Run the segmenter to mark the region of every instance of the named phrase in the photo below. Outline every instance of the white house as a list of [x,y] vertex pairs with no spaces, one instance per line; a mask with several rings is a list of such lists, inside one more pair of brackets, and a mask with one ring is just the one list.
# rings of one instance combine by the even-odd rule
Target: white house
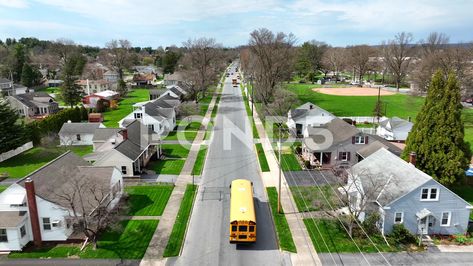
[[119,127],[124,127],[127,121],[131,121],[137,119],[144,125],[148,127],[156,133],[159,134],[163,134],[166,132],[172,131],[174,129],[176,122],[176,112],[172,105],[169,104],[163,100],[157,98],[157,100],[134,104],[134,111],[126,116],[126,117],[119,121]]
[[381,120],[378,128],[376,134],[388,140],[395,141],[401,141],[403,142],[407,140],[408,135],[412,128],[413,123],[398,117],[394,117],[390,118],[385,118]]
[[[84,183],[92,184],[105,193],[108,199],[100,204],[107,204],[110,209],[114,207],[123,193],[123,184],[122,175],[119,170],[114,167],[94,167],[72,152],[67,152],[24,178],[13,184],[0,194],[0,251],[19,251],[32,240],[35,245],[39,245],[44,241],[67,241],[74,232],[73,217],[70,203],[58,196],[74,188],[70,185],[78,180]],[[77,196],[70,199],[87,212],[93,212],[96,206],[88,204],[79,204],[80,200]],[[94,195],[87,193],[81,193],[82,198],[92,203]],[[75,213],[81,215],[80,211]]]
[[69,145],[93,145],[93,138],[96,130],[100,128],[106,128],[102,123],[84,123],[80,122],[76,123],[68,122],[69,123],[64,123],[60,131],[59,130],[60,145],[68,146]]
[[98,93],[112,89],[112,83],[106,80],[91,80],[88,79],[84,80],[78,80],[76,83],[82,88],[86,95],[90,95],[96,93]]
[[305,131],[307,127],[316,126],[320,126],[328,123],[332,121],[335,117],[334,115],[310,102],[308,102],[288,112],[288,119],[286,123],[289,129],[293,131],[297,135],[301,135]]

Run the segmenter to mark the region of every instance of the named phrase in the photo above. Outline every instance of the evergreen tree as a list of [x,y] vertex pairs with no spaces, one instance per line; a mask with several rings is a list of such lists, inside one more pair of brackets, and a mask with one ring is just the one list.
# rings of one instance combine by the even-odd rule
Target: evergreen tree
[[69,105],[72,107],[78,104],[81,100],[84,93],[82,89],[76,82],[78,78],[82,73],[86,62],[86,58],[82,55],[78,53],[74,53],[69,59],[68,57],[64,64],[63,74],[63,78],[64,82],[61,88],[61,97],[67,105]]
[[0,154],[16,148],[22,145],[28,141],[28,139],[24,124],[18,122],[19,120],[19,114],[9,106],[9,103],[5,100],[0,98],[0,117],[3,119],[0,119]]
[[427,96],[425,102],[407,139],[407,145],[404,151],[403,157],[407,157],[409,153],[413,151],[417,153],[417,159],[416,166],[421,170],[430,175],[444,185],[449,185],[461,180],[464,176],[464,171],[468,166],[471,156],[469,147],[464,140],[464,125],[461,117],[462,107],[460,100],[460,89],[455,76],[451,72],[446,79],[439,70],[434,76],[428,90]]
[[37,68],[33,67],[27,63],[25,63],[22,68],[21,81],[22,84],[27,87],[31,87],[39,84],[41,80],[41,74]]

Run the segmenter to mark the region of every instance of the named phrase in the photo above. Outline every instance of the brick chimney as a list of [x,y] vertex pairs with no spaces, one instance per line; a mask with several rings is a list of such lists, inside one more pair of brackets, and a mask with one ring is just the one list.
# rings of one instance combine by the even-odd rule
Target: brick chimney
[[126,128],[122,130],[122,135],[124,140],[127,140],[128,138],[128,133]]
[[313,105],[311,103],[309,106],[310,110],[314,109],[313,108]]
[[33,180],[29,178],[27,178],[25,182],[25,187],[27,195],[27,200],[32,230],[33,236],[33,241],[35,246],[41,246],[42,242],[40,226],[39,222],[39,218],[36,200],[35,195],[35,189]]
[[410,163],[415,166],[416,164],[416,156],[417,156],[415,152],[413,151],[411,151],[409,155],[409,163]]

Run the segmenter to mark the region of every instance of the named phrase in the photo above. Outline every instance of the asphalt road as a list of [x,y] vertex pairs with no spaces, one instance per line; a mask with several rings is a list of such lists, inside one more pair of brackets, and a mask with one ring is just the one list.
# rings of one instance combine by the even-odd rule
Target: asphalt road
[[[168,265],[290,265],[290,259],[288,254],[284,254],[279,251],[269,208],[258,168],[258,162],[254,151],[250,125],[243,102],[240,88],[231,86],[231,76],[225,80],[223,92],[218,109],[217,120],[214,126],[214,133],[210,145],[197,198],[195,203],[186,238],[183,251],[180,257],[168,260]],[[257,243],[248,245],[229,244],[229,187],[231,180],[243,178],[253,181],[254,187],[255,205],[257,217]],[[228,134],[233,131],[236,134]]]

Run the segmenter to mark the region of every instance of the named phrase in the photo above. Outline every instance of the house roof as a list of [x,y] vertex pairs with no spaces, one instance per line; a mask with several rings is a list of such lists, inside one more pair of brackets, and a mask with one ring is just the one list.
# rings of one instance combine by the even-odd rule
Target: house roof
[[180,90],[175,87],[170,88],[169,90],[178,96],[184,95],[183,94]]
[[111,138],[117,135],[122,129],[118,128],[97,128],[95,131],[93,138],[94,143],[95,141],[99,142],[102,141],[106,141]]
[[[352,167],[351,172],[354,175],[360,180],[364,191],[378,191],[375,194],[379,203],[383,206],[385,206],[395,200],[432,179],[431,177],[418,169],[413,165],[405,161],[384,148],[380,148],[380,149]],[[377,200],[375,198],[370,200]]]
[[392,130],[407,128],[409,131],[413,124],[413,123],[406,120],[402,119],[398,117],[393,117],[384,120],[380,122],[380,126],[387,127],[388,127]]
[[10,83],[12,82],[8,79],[4,78],[0,78],[0,83]]
[[402,152],[402,149],[388,141],[376,135],[368,134],[365,135],[368,136],[369,140],[368,144],[364,145],[365,146],[356,152],[364,158],[365,158],[369,156],[378,150],[382,148],[386,149],[397,156],[400,156]]
[[59,132],[59,134],[77,134],[81,133],[86,134],[94,134],[97,129],[101,127],[101,123],[81,123],[83,122],[76,123],[72,122],[70,123],[64,123]]
[[158,106],[162,108],[173,108],[173,105],[169,104],[169,103],[162,99],[158,99],[152,102],[154,103]]
[[183,74],[180,72],[175,72],[172,74],[167,74],[164,76],[164,80],[169,80],[182,81],[183,79]]
[[150,89],[149,91],[150,95],[160,95],[164,93],[165,91],[166,93],[166,89]]
[[320,129],[327,129],[332,135],[332,144],[329,146],[332,147],[340,143],[349,139],[356,134],[360,133],[358,129],[355,127],[338,118],[334,118],[333,120],[325,124],[318,127],[307,127],[307,131],[309,135],[314,141],[316,143],[320,144],[326,141],[325,137],[320,134]]
[[[70,195],[77,188],[72,185],[77,184],[88,184],[92,183],[96,188],[100,188],[104,192],[108,193],[110,189],[110,184],[112,175],[115,168],[111,166],[103,167],[93,166],[82,158],[72,152],[68,151],[42,167],[17,182],[17,184],[25,187],[25,182],[28,178],[34,181],[36,195],[44,199],[57,204],[65,208],[70,208],[70,205],[57,195],[65,194]],[[90,193],[83,193],[84,202],[94,202],[94,196]],[[86,212],[93,212],[94,205],[85,203]],[[79,204],[79,198],[74,200]]]
[[335,117],[334,115],[327,111],[310,102],[308,102],[300,106],[295,109],[289,111],[289,114],[293,120],[295,120],[303,118],[309,116],[324,116]]
[[0,211],[0,228],[9,228],[18,226],[18,225],[25,217],[26,211]]
[[48,93],[44,92],[40,91],[42,92],[32,92],[21,94],[20,94],[9,96],[15,99],[23,104],[28,107],[45,107],[49,106],[49,103],[41,102],[40,102],[34,99],[37,98],[43,97],[47,98],[51,98],[49,99],[52,100],[52,98]]
[[115,149],[132,160],[135,161],[147,147],[151,141],[153,133],[151,129],[141,124],[138,120],[134,120],[134,121],[127,125],[126,127],[128,138],[116,146]]
[[163,94],[160,98],[159,96],[159,99],[164,100],[170,100],[174,101],[176,100],[180,101],[175,97],[171,96],[170,94],[166,93],[167,94]]

